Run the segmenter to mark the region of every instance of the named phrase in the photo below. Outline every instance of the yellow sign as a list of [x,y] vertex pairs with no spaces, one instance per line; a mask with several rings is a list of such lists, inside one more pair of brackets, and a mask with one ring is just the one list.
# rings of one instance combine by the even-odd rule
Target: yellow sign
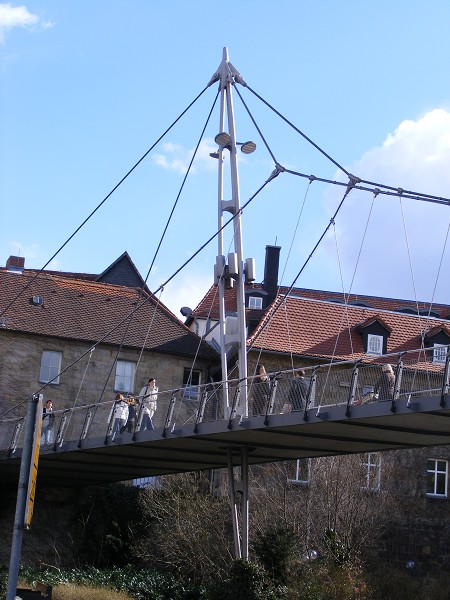
[[35,493],[37,476],[39,457],[41,435],[43,408],[43,395],[39,393],[39,397],[36,409],[36,414],[34,431],[32,456],[28,481],[27,501],[25,509],[25,514],[24,527],[29,530],[30,527],[33,513]]

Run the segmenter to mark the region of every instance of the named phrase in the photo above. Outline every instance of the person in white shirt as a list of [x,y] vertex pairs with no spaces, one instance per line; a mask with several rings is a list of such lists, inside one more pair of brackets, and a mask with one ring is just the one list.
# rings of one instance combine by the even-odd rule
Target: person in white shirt
[[108,423],[110,423],[112,418],[113,422],[111,436],[111,438],[113,441],[116,435],[122,433],[127,421],[129,409],[124,397],[120,392],[116,396],[115,401],[113,405],[108,419]]
[[147,385],[142,388],[139,395],[139,400],[142,404],[141,411],[141,420],[139,430],[150,430],[154,429],[152,419],[157,407],[158,388],[156,385],[156,380],[153,378],[149,378]]

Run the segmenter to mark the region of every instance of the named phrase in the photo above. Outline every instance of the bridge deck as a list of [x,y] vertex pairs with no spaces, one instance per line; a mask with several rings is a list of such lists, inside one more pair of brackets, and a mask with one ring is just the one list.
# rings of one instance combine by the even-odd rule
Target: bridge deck
[[[197,423],[187,423],[177,428],[156,427],[154,431],[137,431],[133,442],[133,433],[124,433],[113,441],[103,436],[89,437],[82,441],[70,440],[41,450],[39,467],[38,486],[85,486],[188,471],[212,469],[226,467],[228,449],[232,448],[235,465],[240,464],[240,449],[247,446],[249,464],[260,464],[284,460],[332,455],[383,451],[397,449],[450,444],[450,394],[442,397],[438,395],[420,396],[413,399],[401,398],[395,404],[395,413],[391,402],[375,402],[358,406],[335,405],[284,414],[258,415],[229,421],[222,419]],[[0,481],[2,485],[17,485],[21,452],[18,447],[14,452],[3,450],[0,459]]]

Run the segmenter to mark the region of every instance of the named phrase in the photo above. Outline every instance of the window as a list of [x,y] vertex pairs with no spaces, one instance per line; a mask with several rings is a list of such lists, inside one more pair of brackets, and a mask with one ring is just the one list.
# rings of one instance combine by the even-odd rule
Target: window
[[295,461],[290,461],[288,464],[288,483],[309,483],[310,477],[310,463],[309,459],[299,459]]
[[248,305],[249,309],[262,309],[263,301],[261,297],[250,296],[249,299]]
[[133,486],[141,488],[154,489],[161,489],[162,485],[161,476],[150,476],[148,477],[138,478],[133,480],[132,483]]
[[117,391],[131,393],[134,389],[134,384],[136,364],[135,362],[123,360],[117,360],[116,367],[114,390]]
[[447,354],[448,347],[446,345],[435,343],[433,347],[433,363],[438,363],[442,364],[446,362]]
[[199,400],[199,387],[201,379],[201,372],[197,370],[192,370],[185,367],[183,375],[183,382],[182,386],[183,390],[182,400]]
[[376,453],[367,453],[364,457],[362,463],[363,473],[362,488],[371,491],[376,491],[380,489],[381,475],[381,456]]
[[448,483],[448,461],[439,459],[428,459],[427,464],[427,496],[440,497],[447,497]]
[[61,370],[61,365],[62,353],[55,351],[43,351],[41,359],[40,373],[39,378],[39,382],[46,383],[59,384],[59,374]]
[[367,354],[380,355],[383,353],[383,336],[371,334],[368,334],[367,341]]

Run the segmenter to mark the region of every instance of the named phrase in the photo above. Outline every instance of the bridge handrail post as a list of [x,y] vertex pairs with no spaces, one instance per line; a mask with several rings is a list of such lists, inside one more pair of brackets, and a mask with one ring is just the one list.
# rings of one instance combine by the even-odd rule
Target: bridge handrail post
[[[234,395],[228,422],[227,428],[230,429],[232,428],[232,422],[233,420],[236,416],[236,408],[240,386],[241,385],[237,385],[235,389]],[[240,384],[240,380],[238,383]]]
[[93,409],[95,409],[95,405],[90,405],[87,410],[86,413],[83,425],[78,444],[78,447],[81,448],[82,443],[87,436],[91,425]]
[[107,444],[108,442],[108,438],[112,436],[113,428],[114,428],[115,414],[114,407],[113,405],[111,412],[108,423],[108,425],[105,437],[104,443]]
[[166,437],[168,429],[169,429],[172,421],[175,406],[176,402],[176,394],[177,394],[179,390],[178,389],[173,391],[169,402],[168,411],[167,410],[162,436]]
[[345,414],[348,418],[350,415],[350,406],[354,404],[358,379],[359,366],[362,360],[363,359],[359,359],[353,366],[349,393],[347,401],[347,405]]
[[270,415],[273,414],[273,411],[275,403],[276,395],[278,384],[278,378],[275,376],[273,380],[271,381],[270,385],[270,389],[267,402],[266,409],[265,420],[263,424],[268,425]]
[[440,403],[442,407],[445,407],[445,396],[449,393],[450,383],[449,378],[450,380],[450,346],[447,346],[447,353],[445,365],[443,375],[443,380],[441,392],[441,401]]
[[63,412],[58,429],[58,431],[55,439],[54,448],[55,451],[58,446],[60,447],[63,444],[65,431],[64,431],[67,420],[68,413],[72,412],[72,410],[70,409],[65,409]]
[[308,390],[306,399],[305,404],[303,419],[306,422],[308,418],[307,411],[311,402],[312,395],[316,384],[318,370],[320,369],[320,365],[315,367],[314,367],[310,378]]
[[21,417],[17,419],[14,429],[10,444],[8,450],[8,454],[12,454],[16,451],[19,437],[20,431],[25,420],[25,417]]
[[203,422],[205,407],[206,407],[206,403],[209,397],[209,391],[208,386],[205,386],[201,395],[199,406],[197,410],[195,427],[194,428],[195,433],[197,433],[198,426],[200,422]]
[[396,412],[396,403],[400,395],[400,390],[401,384],[404,365],[402,360],[405,353],[406,352],[402,352],[398,358],[395,377],[394,387],[394,391],[391,406],[391,412]]
[[137,432],[140,431],[142,423],[143,417],[143,412],[145,405],[143,400],[139,402],[139,408],[136,421],[135,424],[135,428],[133,434],[133,441],[135,441]]

